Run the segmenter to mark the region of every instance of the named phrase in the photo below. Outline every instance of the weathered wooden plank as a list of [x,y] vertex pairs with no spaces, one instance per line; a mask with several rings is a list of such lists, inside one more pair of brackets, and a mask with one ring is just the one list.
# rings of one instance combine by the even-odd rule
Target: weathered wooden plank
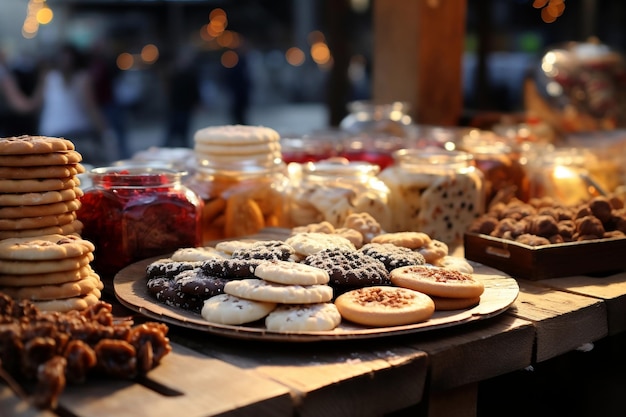
[[612,275],[603,277],[575,276],[555,279],[551,279],[539,281],[540,284],[545,285],[565,291],[598,298],[604,300],[607,309],[608,331],[609,335],[614,335],[626,331],[626,271]]
[[535,362],[541,362],[577,348],[586,343],[595,341],[608,335],[607,315],[606,306],[602,300],[576,294],[560,291],[528,281],[519,280],[520,292],[518,298],[509,313],[526,320],[532,321],[535,325],[536,331],[536,341]]
[[33,406],[27,401],[18,397],[8,386],[0,384],[0,416],[5,417],[56,417],[57,414],[48,410],[40,410]]

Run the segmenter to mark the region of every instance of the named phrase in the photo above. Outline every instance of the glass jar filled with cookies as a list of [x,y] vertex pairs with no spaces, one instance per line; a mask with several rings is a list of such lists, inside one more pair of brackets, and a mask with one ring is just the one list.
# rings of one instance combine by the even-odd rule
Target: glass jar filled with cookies
[[344,158],[332,158],[326,160],[299,165],[298,173],[291,169],[291,185],[289,195],[288,214],[292,226],[301,226],[326,221],[337,227],[342,227],[345,220],[350,214],[355,213],[367,212],[379,222],[383,228],[387,227],[391,219],[391,215],[388,204],[389,194],[389,189],[378,177],[381,168],[374,163],[356,161],[350,162]]
[[82,236],[95,244],[94,267],[100,274],[111,277],[125,266],[139,260],[172,252],[181,247],[195,247],[201,243],[200,217],[202,212],[202,202],[194,192],[181,183],[184,172],[164,168],[126,165],[121,166],[97,168],[90,171],[92,186],[85,190],[78,213],[78,218],[84,225]]
[[417,231],[426,233],[431,237],[451,245],[457,245],[462,243],[464,233],[474,220],[484,212],[484,181],[482,173],[473,165],[473,155],[463,151],[451,151],[434,149],[407,149],[399,150],[394,153],[395,164],[380,173],[379,177],[390,189],[389,203],[392,220],[387,230],[392,232],[407,231]]
[[285,201],[288,184],[285,164],[281,156],[280,136],[275,130],[261,126],[228,125],[208,127],[197,131],[194,136],[195,144],[194,148],[198,164],[197,173],[186,182],[200,197],[204,203],[201,223],[203,242],[251,235],[266,227],[279,227],[288,225],[285,215]]

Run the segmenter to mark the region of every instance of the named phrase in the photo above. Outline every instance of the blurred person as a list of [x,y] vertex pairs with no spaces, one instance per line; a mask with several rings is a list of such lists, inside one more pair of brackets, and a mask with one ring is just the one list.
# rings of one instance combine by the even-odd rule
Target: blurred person
[[165,138],[163,142],[165,147],[189,147],[190,129],[191,119],[194,111],[200,101],[200,90],[199,77],[195,65],[195,57],[192,51],[183,48],[178,54],[171,67],[166,74],[165,85],[166,96],[168,101],[167,110],[167,124],[165,134]]
[[92,81],[85,57],[77,48],[70,44],[65,44],[61,47],[51,68],[47,70],[44,76],[42,90],[42,104],[39,127],[39,133],[46,136],[63,137],[74,142],[77,149],[83,156],[84,163],[98,165],[110,162],[110,152],[112,135],[105,118],[98,107],[92,86]]
[[38,74],[37,68],[11,69],[6,63],[4,55],[0,54],[0,136],[18,136],[24,134],[35,134],[37,129],[37,110],[40,101],[38,98],[41,92],[37,89],[38,84],[37,80]]
[[94,96],[96,103],[102,112],[108,124],[114,133],[117,143],[116,157],[119,159],[127,159],[131,157],[131,152],[127,140],[125,117],[125,108],[119,103],[115,94],[115,84],[117,75],[119,70],[115,64],[115,59],[110,56],[107,50],[106,40],[100,40],[95,43],[91,51],[89,70],[94,91]]

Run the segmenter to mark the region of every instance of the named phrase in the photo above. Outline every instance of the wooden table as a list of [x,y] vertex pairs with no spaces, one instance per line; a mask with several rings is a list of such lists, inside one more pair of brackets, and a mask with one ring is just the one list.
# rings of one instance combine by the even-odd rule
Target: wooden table
[[[142,381],[107,380],[93,379],[80,386],[69,386],[61,396],[59,413],[35,410],[13,395],[7,387],[0,385],[0,416],[147,416],[151,417],[179,415],[189,417],[222,416],[377,416],[381,415],[462,416],[489,415],[481,412],[481,401],[489,396],[499,378],[517,377],[519,394],[527,396],[541,387],[523,386],[529,368],[540,369],[545,365],[576,352],[585,357],[577,348],[623,339],[626,323],[626,272],[602,278],[579,276],[539,281],[519,281],[520,293],[512,307],[501,315],[482,321],[434,331],[370,340],[282,343],[233,339],[172,326],[169,333],[174,350]],[[579,359],[574,359],[569,365],[576,367]],[[616,358],[622,358],[622,352],[614,352]]]

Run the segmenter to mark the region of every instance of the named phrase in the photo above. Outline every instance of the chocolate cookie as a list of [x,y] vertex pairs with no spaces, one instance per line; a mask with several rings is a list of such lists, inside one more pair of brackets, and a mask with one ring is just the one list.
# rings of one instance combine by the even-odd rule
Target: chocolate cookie
[[194,297],[198,297],[203,299],[207,299],[216,295],[223,293],[224,286],[228,280],[208,275],[200,268],[190,270],[182,271],[174,277],[174,282],[183,294]]
[[207,275],[231,280],[236,279],[255,278],[254,273],[256,266],[265,261],[257,259],[211,259],[202,262],[201,268]]
[[349,251],[337,249],[326,249],[306,257],[303,261],[303,263],[323,269],[329,273],[330,277],[329,285],[339,289],[352,288],[377,285],[389,285],[390,281],[389,274],[384,264],[380,261],[359,251]]
[[284,260],[283,261],[288,260],[295,252],[294,248],[282,241],[276,240],[270,241],[262,241],[256,242],[248,247],[235,250],[232,254],[232,258],[238,259]]
[[148,278],[147,285],[148,293],[155,297],[158,301],[170,306],[187,310],[198,312],[200,312],[204,302],[204,298],[191,296],[183,293],[175,281],[171,279],[163,277]]
[[147,279],[159,277],[172,278],[183,271],[199,268],[202,264],[202,262],[174,261],[169,258],[163,258],[150,263],[146,268]]
[[388,272],[399,267],[411,265],[422,265],[426,262],[424,256],[420,253],[404,247],[400,247],[390,243],[383,244],[377,243],[370,243],[363,246],[359,251],[380,261],[384,264]]

